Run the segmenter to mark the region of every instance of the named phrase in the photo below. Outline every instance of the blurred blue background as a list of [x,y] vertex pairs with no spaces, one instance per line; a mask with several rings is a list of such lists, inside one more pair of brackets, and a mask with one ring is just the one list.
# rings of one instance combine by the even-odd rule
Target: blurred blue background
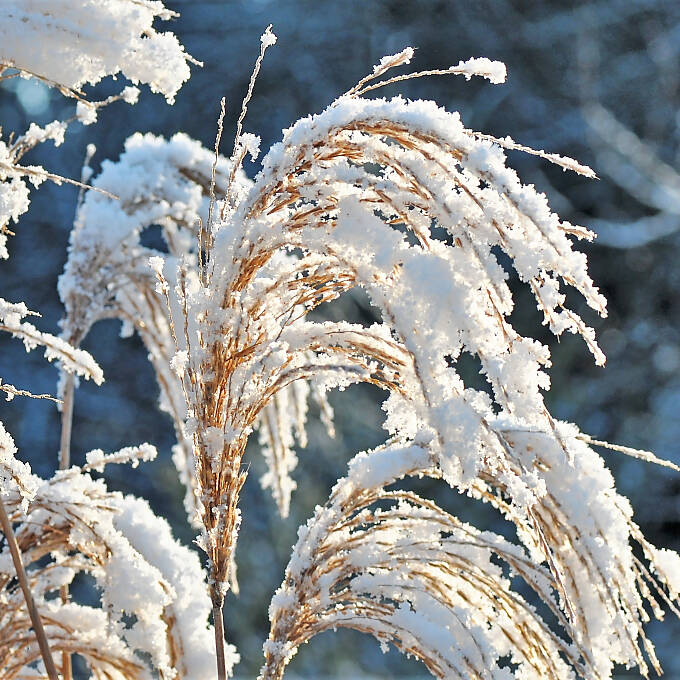
[[[509,75],[504,86],[454,77],[423,79],[383,93],[430,99],[460,113],[468,127],[576,158],[597,170],[599,182],[568,174],[533,157],[511,152],[510,161],[524,181],[547,193],[553,208],[568,220],[594,228],[602,238],[586,247],[593,277],[609,299],[610,317],[603,321],[580,309],[596,328],[609,363],[598,370],[580,339],[569,337],[558,342],[547,334],[526,291],[517,286],[516,327],[550,344],[553,351],[552,388],[546,399],[555,417],[573,421],[595,438],[646,449],[680,464],[680,38],[680,3],[657,0],[608,0],[573,2],[391,0],[316,2],[309,0],[181,0],[165,2],[181,16],[162,28],[173,31],[194,57],[202,61],[171,107],[145,89],[137,107],[116,103],[103,111],[97,126],[72,125],[61,148],[44,145],[25,160],[77,179],[87,143],[96,143],[95,171],[102,159],[118,157],[126,137],[138,130],[166,135],[182,130],[212,148],[220,97],[227,98],[224,149],[231,149],[233,129],[265,26],[272,23],[279,42],[267,53],[244,128],[261,136],[263,149],[281,138],[281,130],[302,116],[319,111],[366,74],[382,55],[417,46],[413,69],[442,68],[476,55],[505,61]],[[263,468],[254,445],[248,457],[251,468],[242,503],[244,518],[237,555],[242,593],[225,603],[227,634],[243,656],[237,675],[254,678],[261,662],[261,642],[267,637],[267,603],[280,581],[297,528],[325,498],[354,452],[383,441],[379,391],[357,386],[330,398],[336,408],[338,437],[331,441],[313,421],[309,448],[301,453],[290,519],[280,521],[271,498],[257,483]],[[106,476],[111,487],[146,497],[171,522],[178,537],[189,544],[194,536],[183,515],[181,490],[169,456],[174,437],[170,420],[156,409],[157,387],[139,338],[119,339],[119,323],[101,322],[84,343],[104,368],[108,380],[100,389],[86,383],[77,391],[73,439],[75,464],[92,448],[110,450],[148,440],[160,449],[159,459],[136,469],[111,469]],[[3,297],[42,312],[41,329],[57,332],[62,310],[54,286],[64,263],[77,190],[46,184],[32,194],[32,204],[10,242],[11,260],[1,263]],[[423,668],[392,651],[383,656],[374,640],[342,630],[316,638],[292,661],[290,677],[387,678],[423,675]],[[659,546],[680,549],[680,476],[605,451],[621,491],[631,499],[644,532]],[[3,406],[0,416],[36,472],[47,477],[55,469],[59,437],[58,413],[50,403],[18,398]],[[4,133],[25,131],[30,119],[42,124],[71,115],[74,104],[35,82],[16,79],[0,85],[0,120]],[[36,352],[27,356],[19,342],[1,337],[0,374],[7,382],[39,392],[54,392],[56,373]],[[650,628],[669,678],[680,678],[680,660],[671,642],[680,639],[680,624],[674,618]],[[493,512],[447,494],[438,496],[446,507],[482,528],[499,528]],[[121,89],[121,83],[107,82],[88,92],[96,99]],[[359,299],[344,311],[368,320],[372,312]]]

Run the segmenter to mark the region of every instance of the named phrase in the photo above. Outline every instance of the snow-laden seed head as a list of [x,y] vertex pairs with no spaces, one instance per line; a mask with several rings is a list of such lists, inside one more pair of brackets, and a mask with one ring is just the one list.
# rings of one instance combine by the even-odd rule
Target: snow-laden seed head
[[[60,291],[67,305],[66,336],[79,339],[96,319],[112,314],[132,323],[146,342],[161,385],[163,406],[174,415],[180,443],[174,456],[190,489],[188,506],[202,526],[201,545],[209,555],[213,601],[220,602],[227,588],[240,522],[237,500],[246,475],[240,466],[250,432],[258,428],[269,470],[263,479],[285,515],[291,497],[296,442],[303,445],[308,398],[317,397],[327,415],[325,392],[359,382],[373,383],[387,391],[385,427],[396,445],[354,461],[349,475],[301,533],[283,586],[271,605],[272,628],[262,677],[279,677],[298,645],[320,630],[340,625],[358,628],[417,656],[439,677],[507,677],[504,661],[519,665],[525,677],[610,677],[613,663],[635,664],[647,674],[641,644],[655,669],[658,665],[640,624],[647,620],[643,598],[658,612],[649,570],[631,553],[630,539],[640,543],[661,584],[660,595],[675,608],[674,553],[659,552],[643,540],[601,459],[574,426],[553,420],[543,402],[551,356],[547,347],[516,332],[509,320],[514,304],[505,267],[509,263],[534,296],[545,323],[557,336],[566,331],[581,335],[599,365],[605,361],[591,328],[566,304],[566,291],[573,288],[599,315],[606,315],[605,301],[588,275],[585,255],[573,249],[573,238],[593,238],[589,230],[561,221],[533,186],[525,186],[505,163],[504,149],[522,149],[588,177],[595,173],[576,161],[468,130],[458,116],[430,102],[363,98],[363,94],[398,80],[441,73],[424,72],[378,80],[388,69],[408,63],[413,53],[409,50],[382,60],[369,75],[320,114],[299,120],[263,158],[261,172],[250,182],[239,169],[245,153],[255,154],[259,143],[239,130],[231,160],[214,156],[186,138],[133,137],[119,163],[107,167],[95,184],[125,196],[117,208],[104,195],[88,195],[79,214]],[[386,491],[385,487],[408,472],[440,477],[455,490],[492,504],[514,525],[523,548],[470,528],[415,494]],[[372,325],[314,320],[308,313],[356,288],[365,290],[381,319]],[[511,572],[522,577],[552,611],[571,642],[564,642],[508,584]],[[487,60],[471,60],[443,72],[502,80],[503,68]],[[477,358],[490,393],[466,387],[457,364],[466,353]],[[161,226],[168,253],[142,246],[141,233],[154,224]],[[401,469],[404,458],[426,451],[426,461]]]
[[[548,490],[523,518],[509,505],[505,483],[482,473],[471,494],[492,504],[516,524],[522,546],[464,523],[415,493],[392,485],[405,477],[442,477],[429,446],[393,445],[356,456],[349,464],[349,475],[336,484],[328,502],[301,528],[282,583],[270,605],[271,628],[260,680],[280,679],[299,646],[321,632],[339,627],[355,628],[420,659],[436,678],[509,678],[503,667],[511,663],[521,678],[610,678],[613,662],[637,664],[644,675],[648,672],[642,649],[658,671],[654,649],[641,627],[648,618],[645,605],[659,618],[664,618],[656,597],[660,597],[678,614],[678,592],[673,573],[680,565],[678,555],[650,547],[631,520],[626,501],[615,492],[598,456],[589,447],[573,445],[574,464],[565,465],[562,451],[540,433],[503,433],[520,450],[535,447],[534,462],[546,471],[545,483]],[[551,610],[561,629],[558,633],[519,592],[516,578]],[[633,554],[628,540],[638,541],[652,564],[656,577]],[[580,482],[580,499],[573,488]]]
[[[81,654],[95,679],[122,678],[150,680],[153,670],[165,679],[190,680],[211,676],[213,632],[206,626],[211,604],[203,585],[205,577],[195,553],[175,542],[167,523],[154,515],[146,501],[108,491],[101,481],[94,481],[87,472],[114,463],[135,462],[155,456],[155,449],[148,445],[132,447],[105,456],[100,450],[89,453],[87,465],[58,472],[50,480],[41,480],[15,462],[12,466],[13,450],[4,448],[0,440],[0,491],[13,523],[32,591],[52,652]],[[27,677],[40,657],[9,554],[5,551],[0,557],[0,664],[3,680]],[[82,605],[73,600],[56,597],[79,574],[93,577],[100,592],[100,606]],[[230,666],[239,659],[233,648],[228,647]],[[30,487],[30,505],[25,504],[25,490]]]

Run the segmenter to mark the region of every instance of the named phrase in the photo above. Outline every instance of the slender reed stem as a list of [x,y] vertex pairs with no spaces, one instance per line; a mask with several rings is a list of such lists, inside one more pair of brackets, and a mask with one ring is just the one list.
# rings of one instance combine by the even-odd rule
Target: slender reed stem
[[67,469],[70,465],[70,447],[72,427],[74,397],[75,379],[73,373],[68,373],[66,377],[64,388],[61,418],[61,432],[60,443],[59,470]]
[[[61,654],[61,658],[62,680],[72,680],[73,677],[72,672],[72,661],[70,652],[63,650]],[[68,585],[64,585],[60,587],[60,598],[63,604],[67,604],[70,598]]]
[[31,592],[27,576],[22,561],[20,552],[12,526],[6,511],[4,503],[0,496],[0,523],[9,547],[19,583],[22,590],[35,635],[37,639],[47,674],[50,680],[60,680],[57,672],[51,653],[45,632]]
[[227,677],[226,672],[225,647],[223,620],[223,598],[217,597],[213,597],[213,611],[216,653],[217,673],[217,680],[226,680]]
[[[66,374],[63,394],[59,462],[59,469],[64,470],[70,466],[70,449],[73,414],[75,379],[73,373]],[[72,663],[71,654],[67,651],[63,651],[61,655],[61,662],[63,680],[72,680]],[[68,585],[62,585],[60,588],[60,598],[62,603],[66,604],[70,598]]]

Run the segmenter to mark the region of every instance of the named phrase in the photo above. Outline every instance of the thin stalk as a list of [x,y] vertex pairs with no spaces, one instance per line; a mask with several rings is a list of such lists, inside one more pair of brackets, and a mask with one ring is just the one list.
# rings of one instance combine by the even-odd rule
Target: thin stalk
[[22,561],[20,552],[12,526],[6,511],[4,503],[0,496],[0,522],[3,532],[8,543],[19,583],[22,590],[34,631],[49,680],[60,680],[52,657],[47,638],[29,586],[28,579]]
[[61,434],[60,441],[59,470],[67,469],[70,465],[70,447],[72,427],[74,396],[75,379],[73,373],[67,373],[64,385],[61,419]]
[[217,675],[217,680],[226,680],[227,676],[226,671],[225,646],[223,620],[223,599],[218,596],[213,598],[213,611],[216,655]]
[[[63,680],[72,680],[73,677],[72,672],[72,660],[70,652],[63,650],[61,653],[61,662],[62,676]],[[60,588],[60,598],[63,604],[67,604],[70,598],[68,585],[62,585]]]
[[[73,373],[68,373],[64,384],[62,410],[59,462],[59,470],[66,470],[70,465],[70,449],[73,414],[75,379]],[[72,680],[72,661],[71,654],[67,651],[62,651],[61,658],[62,676],[64,680]],[[68,585],[62,585],[60,588],[60,599],[63,604],[67,604],[70,598]]]

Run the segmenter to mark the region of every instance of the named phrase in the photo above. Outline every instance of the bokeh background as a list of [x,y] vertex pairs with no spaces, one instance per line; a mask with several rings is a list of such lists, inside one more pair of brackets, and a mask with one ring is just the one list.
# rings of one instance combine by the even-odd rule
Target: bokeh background
[[[609,299],[609,317],[603,321],[580,309],[597,330],[609,363],[597,369],[581,340],[568,336],[557,342],[541,325],[535,305],[518,285],[515,325],[552,346],[554,361],[548,404],[555,417],[573,421],[594,437],[649,450],[680,464],[680,3],[663,0],[593,0],[585,2],[498,0],[167,0],[181,16],[166,25],[204,66],[195,69],[172,107],[145,89],[137,107],[115,104],[104,110],[96,127],[71,126],[63,147],[43,146],[26,159],[66,176],[78,178],[87,143],[96,143],[95,171],[102,159],[119,157],[125,138],[137,130],[166,135],[182,130],[212,148],[220,97],[228,99],[224,147],[230,150],[234,125],[266,24],[272,23],[279,41],[267,54],[246,121],[246,129],[261,136],[263,150],[281,138],[281,130],[306,114],[320,111],[363,76],[382,57],[409,45],[417,47],[414,69],[445,67],[474,55],[504,60],[510,73],[504,86],[454,77],[423,79],[383,93],[430,99],[461,113],[466,126],[580,160],[597,170],[599,182],[568,174],[533,157],[510,152],[510,161],[525,181],[546,192],[554,209],[566,219],[596,229],[599,242],[586,246],[592,275]],[[301,452],[291,518],[283,522],[257,481],[263,469],[255,444],[247,456],[251,471],[242,502],[244,517],[237,554],[241,594],[226,601],[227,634],[242,654],[238,677],[256,677],[268,628],[267,604],[282,575],[297,528],[325,498],[354,452],[382,442],[380,392],[356,386],[330,398],[336,409],[338,435],[331,441],[312,420],[309,449]],[[160,449],[159,459],[136,469],[112,469],[106,474],[110,487],[148,498],[155,510],[168,518],[181,541],[192,542],[170,453],[173,437],[170,420],[156,409],[157,388],[140,340],[119,338],[119,323],[101,322],[84,343],[103,367],[108,381],[100,388],[85,384],[77,391],[73,442],[75,464],[92,448],[110,450],[148,440]],[[42,314],[41,329],[57,332],[62,310],[54,287],[64,263],[77,190],[45,184],[36,192],[10,243],[11,259],[0,264],[3,298],[23,301]],[[392,651],[383,655],[374,639],[341,631],[316,638],[293,660],[288,677],[385,678],[423,676],[423,668]],[[656,545],[680,549],[680,476],[610,452],[602,452],[623,493],[631,498],[643,530]],[[3,406],[0,416],[37,473],[48,477],[55,468],[59,436],[58,413],[50,403],[18,398]],[[0,122],[4,133],[25,131],[30,119],[42,124],[71,115],[74,104],[37,83],[16,79],[0,85]],[[0,375],[10,383],[40,392],[54,392],[56,373],[37,352],[26,356],[19,341],[0,337]],[[680,639],[680,625],[670,614],[666,623],[649,626],[669,678],[680,678],[680,657],[673,642]],[[488,508],[434,489],[442,505],[481,527],[504,531]],[[373,312],[359,295],[332,313],[369,321]],[[120,82],[108,82],[89,92],[96,99],[121,88]],[[467,380],[478,379],[472,366]]]

